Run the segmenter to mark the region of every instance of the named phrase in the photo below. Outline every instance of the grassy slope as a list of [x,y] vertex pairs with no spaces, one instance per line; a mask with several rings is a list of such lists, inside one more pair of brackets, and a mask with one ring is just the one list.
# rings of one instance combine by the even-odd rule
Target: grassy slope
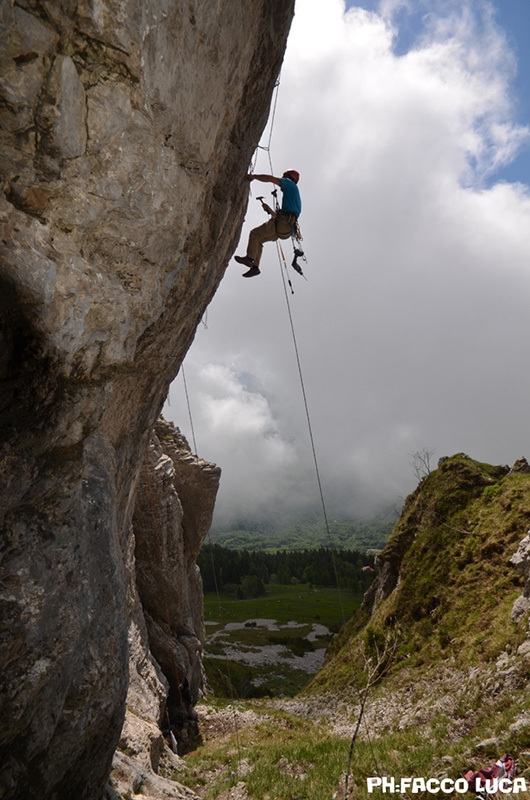
[[[360,612],[345,626],[335,646],[334,652],[353,635],[356,646],[362,644],[366,627],[383,633],[395,624],[399,629],[402,643],[397,668],[405,664],[409,669],[451,658],[461,667],[491,662],[507,648],[514,648],[524,639],[524,628],[511,622],[510,613],[514,600],[522,593],[522,577],[508,562],[527,532],[530,521],[530,474],[507,475],[505,469],[478,463],[461,455],[444,461],[440,468],[423,480],[418,488],[407,500],[401,518],[379,560],[383,581],[388,574],[389,590],[399,580],[399,586],[377,604],[375,612],[369,620],[366,606],[371,606],[377,586],[373,585]],[[314,687],[350,685],[352,679],[330,662],[314,683]]]
[[[397,635],[400,651],[386,674],[370,691],[361,735],[355,746],[352,773],[357,798],[367,798],[365,778],[376,774],[460,777],[465,769],[490,763],[506,750],[514,752],[530,787],[530,661],[517,653],[517,647],[528,634],[528,619],[517,625],[510,618],[512,604],[523,588],[518,572],[507,562],[530,527],[530,474],[507,474],[505,469],[478,463],[462,455],[449,458],[408,497],[403,513],[380,559],[380,577],[365,599],[364,607],[343,628],[330,651],[325,667],[312,682],[301,700],[332,713],[333,725],[325,718],[299,719],[266,704],[253,704],[254,711],[264,714],[261,724],[239,735],[239,752],[233,736],[210,744],[190,758],[190,785],[201,765],[225,763],[225,772],[219,771],[219,783],[210,787],[209,797],[242,779],[234,766],[241,756],[249,762],[251,771],[245,779],[249,798],[287,800],[301,796],[310,800],[331,799],[347,762],[348,740],[355,725],[358,690],[363,687],[365,658],[376,655],[377,644]],[[381,595],[374,611],[370,616],[378,586]],[[528,800],[530,791],[516,796]]]
[[[476,767],[510,749],[521,758],[521,766],[530,766],[530,661],[517,653],[518,646],[528,635],[528,619],[517,625],[510,618],[513,602],[522,592],[522,578],[508,562],[528,530],[530,519],[530,474],[506,474],[506,470],[479,463],[456,455],[428,477],[408,499],[401,518],[380,558],[381,579],[388,581],[386,596],[377,603],[373,615],[369,615],[378,586],[374,585],[367,595],[364,608],[353,617],[337,638],[327,663],[308,689],[313,694],[327,693],[342,697],[364,684],[364,654],[374,656],[373,642],[396,635],[401,643],[394,664],[371,693],[367,708],[367,723],[378,738],[379,760],[393,766],[387,774],[434,774],[445,767],[451,777],[459,777],[467,766]],[[407,762],[401,739],[417,737],[415,765]],[[497,740],[477,749],[482,740]]]

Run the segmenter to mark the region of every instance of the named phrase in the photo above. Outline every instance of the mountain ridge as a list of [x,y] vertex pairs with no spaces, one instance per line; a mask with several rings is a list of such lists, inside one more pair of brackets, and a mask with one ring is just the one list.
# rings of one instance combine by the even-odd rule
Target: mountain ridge
[[[369,625],[381,629],[396,624],[407,627],[407,639],[416,641],[437,631],[441,642],[435,652],[438,657],[446,644],[466,638],[476,645],[480,636],[485,641],[489,636],[479,632],[475,637],[470,630],[481,610],[503,608],[502,612],[511,625],[521,626],[510,618],[512,606],[524,587],[524,579],[510,562],[524,537],[530,518],[530,469],[525,459],[519,460],[513,468],[492,466],[474,461],[463,453],[440,460],[438,469],[422,480],[415,491],[406,500],[402,514],[386,546],[376,557],[377,577],[366,594],[360,611],[345,627],[342,636],[347,637],[350,631],[362,631]],[[470,611],[471,617],[463,614],[464,607]],[[483,597],[484,607],[478,602]]]

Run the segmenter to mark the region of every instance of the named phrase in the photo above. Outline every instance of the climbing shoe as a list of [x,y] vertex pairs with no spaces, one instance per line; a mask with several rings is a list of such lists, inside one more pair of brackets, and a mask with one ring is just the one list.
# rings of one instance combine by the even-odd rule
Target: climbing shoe
[[242,257],[240,256],[235,256],[235,260],[239,263],[245,266],[250,267],[254,267],[255,263],[253,259],[247,256]]
[[256,266],[252,266],[247,272],[242,275],[244,277],[252,277],[261,274],[259,268]]

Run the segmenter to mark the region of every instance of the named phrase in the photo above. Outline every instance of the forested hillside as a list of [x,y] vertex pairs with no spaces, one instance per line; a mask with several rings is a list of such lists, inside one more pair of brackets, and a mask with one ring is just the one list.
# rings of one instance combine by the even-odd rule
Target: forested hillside
[[334,519],[329,522],[329,533],[319,513],[298,519],[282,520],[241,520],[228,527],[213,527],[211,533],[212,540],[217,544],[233,549],[260,550],[274,551],[279,550],[299,550],[329,547],[330,536],[334,548],[362,551],[369,549],[383,549],[399,516],[397,509],[388,509],[372,519],[354,520]]

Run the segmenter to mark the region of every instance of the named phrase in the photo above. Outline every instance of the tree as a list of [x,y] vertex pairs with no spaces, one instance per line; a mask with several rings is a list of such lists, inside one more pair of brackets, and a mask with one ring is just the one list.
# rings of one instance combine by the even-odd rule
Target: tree
[[265,595],[266,591],[263,583],[259,577],[254,575],[250,575],[242,578],[240,587],[241,589],[242,598],[256,598]]
[[344,799],[348,798],[348,785],[351,768],[354,747],[360,728],[369,694],[372,687],[378,683],[388,671],[392,665],[396,656],[401,638],[400,633],[396,628],[385,633],[379,633],[368,627],[363,644],[363,650],[365,681],[364,686],[358,690],[360,705],[355,729],[351,739],[349,751],[347,769],[344,784]]
[[410,454],[409,453],[410,461],[414,475],[419,483],[424,478],[431,474],[431,460],[435,453],[435,449],[422,448],[422,449]]

